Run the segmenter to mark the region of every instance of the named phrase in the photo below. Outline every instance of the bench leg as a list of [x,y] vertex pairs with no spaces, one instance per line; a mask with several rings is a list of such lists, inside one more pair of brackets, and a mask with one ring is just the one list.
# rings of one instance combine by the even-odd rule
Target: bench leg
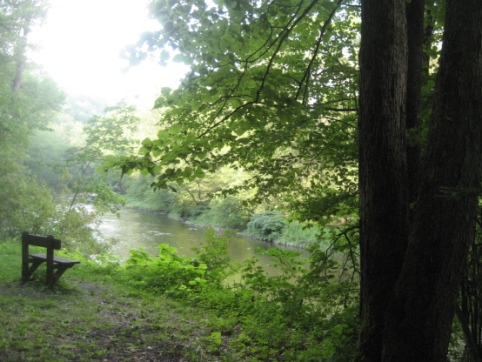
[[54,275],[53,273],[52,280],[53,278],[52,284],[56,283],[66,270],[70,268],[70,267],[65,268],[59,267],[55,273]]
[[27,282],[36,270],[43,262],[44,261],[35,260],[30,262],[31,265],[27,264],[23,266],[22,275],[22,282]]
[[[47,264],[46,279],[46,284],[51,287],[56,283],[66,270],[72,267],[73,265],[64,266],[60,265],[53,265],[49,268],[48,262]],[[22,282],[27,282],[40,265],[47,261],[35,259],[23,264],[22,267]]]
[[66,267],[58,266],[54,268],[56,269],[55,273],[49,274],[47,276],[47,285],[51,287],[52,288],[53,286],[60,278],[67,269],[71,268],[71,266]]

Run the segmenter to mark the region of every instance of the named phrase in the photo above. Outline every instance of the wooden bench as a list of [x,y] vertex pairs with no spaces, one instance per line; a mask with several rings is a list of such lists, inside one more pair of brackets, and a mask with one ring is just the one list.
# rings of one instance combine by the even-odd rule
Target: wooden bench
[[[46,237],[29,234],[28,232],[22,232],[22,281],[25,282],[29,280],[34,272],[41,264],[45,262],[47,267],[46,276],[46,284],[52,287],[65,271],[80,262],[75,260],[54,256],[54,250],[61,250],[61,241],[50,235]],[[47,249],[45,254],[29,254],[29,245],[43,247]]]

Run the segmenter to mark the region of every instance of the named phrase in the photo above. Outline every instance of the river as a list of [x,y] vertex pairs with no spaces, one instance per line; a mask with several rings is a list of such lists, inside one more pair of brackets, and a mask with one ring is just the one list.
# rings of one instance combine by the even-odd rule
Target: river
[[[195,256],[191,248],[200,247],[205,240],[206,229],[192,226],[170,218],[164,215],[126,208],[120,210],[120,218],[113,214],[107,214],[103,216],[99,231],[107,238],[116,238],[119,242],[113,247],[112,254],[124,261],[129,257],[129,250],[143,248],[149,253],[155,256],[159,253],[157,246],[161,243],[165,243],[177,248],[179,256],[184,257]],[[234,263],[244,261],[256,255],[259,259],[259,263],[269,273],[275,273],[275,269],[271,264],[270,258],[259,253],[258,248],[265,250],[274,246],[271,244],[235,235],[228,242],[228,255]],[[308,253],[301,249],[302,258],[308,258]],[[279,248],[285,250],[290,248],[280,246]]]

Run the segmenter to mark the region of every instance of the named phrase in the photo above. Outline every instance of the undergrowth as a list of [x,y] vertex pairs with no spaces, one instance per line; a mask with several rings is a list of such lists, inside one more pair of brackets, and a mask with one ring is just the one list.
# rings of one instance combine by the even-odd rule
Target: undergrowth
[[[357,332],[356,315],[356,286],[354,280],[345,277],[339,263],[332,260],[322,250],[313,250],[312,266],[307,270],[297,258],[299,253],[292,251],[284,251],[274,248],[264,251],[278,268],[280,272],[273,276],[268,275],[258,263],[255,257],[239,265],[231,265],[227,257],[226,246],[229,241],[229,235],[219,236],[212,229],[207,233],[205,245],[197,250],[197,256],[192,259],[179,258],[176,249],[165,244],[159,245],[159,256],[155,258],[142,251],[132,251],[130,259],[123,268],[122,281],[135,289],[141,289],[152,293],[165,295],[189,304],[194,307],[201,307],[221,317],[210,321],[212,332],[208,339],[211,353],[225,345],[220,341],[227,340],[227,348],[241,361],[349,361],[353,357]],[[235,273],[241,273],[240,282],[226,283],[227,278]]]
[[[53,292],[42,286],[42,268],[36,274],[37,281],[23,286],[18,282],[20,270],[18,244],[0,243],[0,253],[7,262],[0,283],[0,317],[7,322],[0,331],[0,360],[12,360],[7,356],[15,356],[16,360],[134,360],[134,351],[149,361],[349,361],[354,355],[357,331],[356,286],[354,281],[346,276],[342,267],[320,250],[312,250],[311,266],[307,268],[297,259],[298,253],[273,248],[266,251],[280,271],[275,275],[268,275],[258,263],[256,257],[238,265],[231,265],[225,248],[229,240],[229,234],[218,235],[211,229],[207,234],[205,244],[197,250],[195,258],[180,258],[175,248],[165,244],[159,245],[159,255],[154,257],[142,250],[132,251],[130,259],[123,265],[102,257],[102,265],[83,259],[81,264],[68,271]],[[241,276],[236,282],[228,282],[234,273]]]

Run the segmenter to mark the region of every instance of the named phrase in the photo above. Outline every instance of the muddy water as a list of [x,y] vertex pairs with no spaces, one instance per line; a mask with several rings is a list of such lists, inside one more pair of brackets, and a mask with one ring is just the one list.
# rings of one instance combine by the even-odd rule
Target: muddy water
[[[206,230],[171,219],[166,216],[133,209],[121,209],[120,217],[110,214],[105,215],[102,219],[102,223],[99,229],[105,237],[113,237],[119,241],[111,252],[124,261],[129,257],[129,250],[143,248],[154,256],[158,254],[157,246],[161,243],[165,243],[177,248],[179,256],[186,257],[194,256],[192,248],[201,246],[205,239]],[[260,264],[268,272],[273,271],[272,262],[268,257],[259,255],[258,248],[265,249],[272,248],[272,244],[262,242],[238,236],[233,236],[228,245],[228,254],[233,262],[241,262],[258,254]],[[308,252],[302,252],[304,258],[308,257]],[[279,247],[283,250],[288,248]]]

